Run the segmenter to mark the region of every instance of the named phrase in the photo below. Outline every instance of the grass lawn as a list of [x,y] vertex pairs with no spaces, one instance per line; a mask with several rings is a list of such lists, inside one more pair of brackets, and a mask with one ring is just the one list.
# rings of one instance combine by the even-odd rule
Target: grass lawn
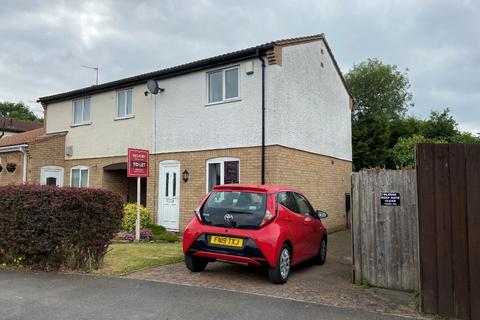
[[110,245],[108,252],[104,259],[104,264],[102,268],[94,272],[95,274],[108,275],[118,275],[148,267],[164,265],[181,261],[183,260],[182,243],[177,241],[176,243],[114,243]]

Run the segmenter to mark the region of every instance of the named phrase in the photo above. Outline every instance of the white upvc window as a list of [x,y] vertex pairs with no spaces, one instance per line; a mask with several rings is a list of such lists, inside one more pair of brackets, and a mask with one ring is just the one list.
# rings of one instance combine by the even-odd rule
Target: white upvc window
[[120,90],[122,91],[117,91],[117,95],[116,99],[117,109],[116,117],[119,118],[125,118],[132,117],[133,115],[133,95],[131,87],[130,89]]
[[240,183],[240,160],[237,158],[221,157],[207,160],[206,165],[206,191],[209,192],[217,185]]
[[76,166],[71,168],[70,177],[70,186],[72,187],[87,188],[89,185],[89,167],[85,166]]
[[208,102],[209,104],[216,103],[227,102],[233,100],[237,100],[240,98],[239,87],[239,66],[213,71],[207,73],[207,82]]
[[86,98],[78,99],[73,101],[73,118],[72,116],[73,125],[78,125],[87,124],[91,123],[91,101],[90,96]]

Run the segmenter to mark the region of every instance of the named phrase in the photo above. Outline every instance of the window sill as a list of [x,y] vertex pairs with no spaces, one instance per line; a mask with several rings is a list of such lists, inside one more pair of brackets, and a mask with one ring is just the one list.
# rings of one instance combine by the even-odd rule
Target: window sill
[[135,118],[135,115],[127,115],[129,116],[119,117],[114,118],[114,121],[125,120]]
[[224,104],[228,103],[241,101],[241,98],[234,98],[230,99],[216,102],[207,103],[205,104],[206,108],[207,106],[211,106],[215,105]]
[[92,124],[91,120],[90,122],[87,122],[75,124],[71,124],[71,127],[76,127],[90,125]]

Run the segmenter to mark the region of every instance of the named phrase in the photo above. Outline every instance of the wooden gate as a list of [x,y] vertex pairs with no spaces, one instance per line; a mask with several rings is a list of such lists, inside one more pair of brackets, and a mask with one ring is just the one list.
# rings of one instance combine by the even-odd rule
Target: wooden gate
[[480,145],[444,145],[422,144],[417,146],[417,168],[419,211],[419,231],[421,286],[421,301],[422,311],[463,319],[480,319]]
[[418,233],[416,179],[415,170],[363,170],[352,175],[352,206],[353,210],[352,217],[353,261],[354,269],[353,277],[357,285],[367,280],[370,284],[380,287],[412,291],[418,289],[419,285],[418,256]]

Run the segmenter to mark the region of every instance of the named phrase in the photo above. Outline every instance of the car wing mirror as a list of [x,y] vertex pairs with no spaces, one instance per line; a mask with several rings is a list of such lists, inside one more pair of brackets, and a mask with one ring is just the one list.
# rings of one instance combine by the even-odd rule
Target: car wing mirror
[[316,214],[319,219],[323,219],[328,217],[328,215],[325,211],[319,210],[318,211],[317,209]]

